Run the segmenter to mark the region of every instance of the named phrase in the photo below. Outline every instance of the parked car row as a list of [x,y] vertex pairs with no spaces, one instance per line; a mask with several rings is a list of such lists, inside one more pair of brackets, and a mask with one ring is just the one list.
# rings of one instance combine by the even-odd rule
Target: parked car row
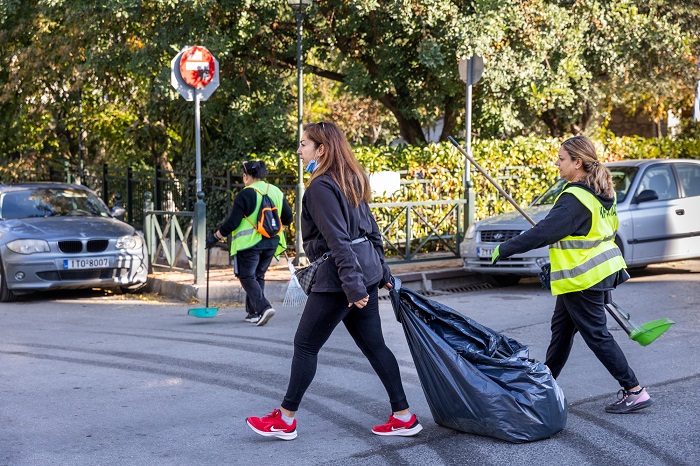
[[[0,302],[14,301],[21,294],[57,289],[116,288],[127,292],[142,289],[148,281],[149,255],[142,233],[116,218],[125,214],[121,208],[109,209],[95,193],[82,186],[59,183],[25,183],[12,185],[0,184]],[[632,268],[670,261],[700,258],[700,161],[681,159],[668,160],[631,160],[605,164],[611,171],[617,195],[619,224],[616,241],[628,266]],[[548,249],[544,247],[491,264],[491,256],[496,246],[530,228],[530,224],[516,211],[479,221],[470,227],[459,249],[466,271],[482,274],[492,284],[504,286],[516,284],[522,277],[537,276],[542,264],[548,263]],[[524,210],[537,222],[545,217],[564,186],[564,180],[558,180]]]
[[140,290],[148,281],[149,257],[143,235],[134,228],[114,217],[123,215],[123,209],[115,208],[111,211],[94,192],[82,186],[58,183],[26,183],[9,185],[0,184],[0,302],[14,301],[18,295],[56,289],[117,288],[127,292]]
[[[605,164],[611,171],[617,196],[619,225],[616,241],[629,268],[643,267],[650,264],[696,258],[700,257],[700,161],[685,159],[667,160],[629,160]],[[491,264],[491,256],[496,246],[530,228],[530,223],[516,211],[492,217],[476,223],[467,231],[465,239],[459,247],[466,271],[482,274],[492,284],[502,286],[514,285],[523,277],[536,276],[542,264],[548,263],[548,248],[544,247],[497,261],[496,265]],[[561,178],[535,200],[525,211],[536,222],[542,220],[549,212],[565,183]]]

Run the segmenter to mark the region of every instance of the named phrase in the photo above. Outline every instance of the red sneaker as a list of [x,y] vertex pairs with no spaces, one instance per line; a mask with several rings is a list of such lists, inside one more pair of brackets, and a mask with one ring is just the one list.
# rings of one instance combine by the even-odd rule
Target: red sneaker
[[280,409],[275,409],[273,412],[261,418],[257,417],[248,417],[246,421],[249,427],[258,434],[268,437],[276,437],[285,440],[291,440],[297,438],[296,423],[296,418],[290,426],[282,419],[282,415]]
[[389,421],[385,424],[380,425],[373,427],[372,432],[378,435],[389,436],[413,436],[420,432],[422,428],[414,413],[408,422],[401,421],[392,414],[389,418]]

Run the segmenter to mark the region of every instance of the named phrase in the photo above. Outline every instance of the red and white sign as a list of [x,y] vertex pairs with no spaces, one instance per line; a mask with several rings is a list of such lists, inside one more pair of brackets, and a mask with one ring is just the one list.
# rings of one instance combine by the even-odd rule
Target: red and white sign
[[201,101],[207,100],[219,86],[220,82],[219,77],[219,63],[216,59],[205,47],[199,46],[192,46],[186,45],[171,61],[171,84],[180,94],[186,101],[194,101],[196,96]]
[[215,60],[211,53],[205,47],[197,46],[193,46],[183,52],[180,61],[180,73],[185,83],[197,89],[201,89],[209,84],[217,73]]

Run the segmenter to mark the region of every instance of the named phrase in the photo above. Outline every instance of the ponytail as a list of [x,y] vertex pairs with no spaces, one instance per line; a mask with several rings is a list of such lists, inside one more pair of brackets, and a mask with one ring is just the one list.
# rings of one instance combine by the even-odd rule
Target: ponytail
[[612,175],[609,169],[597,161],[592,163],[590,168],[588,167],[583,167],[587,172],[586,177],[581,181],[588,186],[597,194],[609,197],[613,197],[615,193],[614,186],[612,179]]

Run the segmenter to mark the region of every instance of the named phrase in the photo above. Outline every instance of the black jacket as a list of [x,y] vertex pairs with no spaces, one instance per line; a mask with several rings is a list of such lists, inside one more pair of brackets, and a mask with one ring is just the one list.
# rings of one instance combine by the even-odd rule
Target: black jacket
[[[367,287],[376,284],[383,286],[390,279],[390,271],[384,260],[383,245],[377,224],[366,201],[354,209],[338,186],[329,176],[325,175],[313,180],[307,188],[303,196],[301,225],[304,250],[311,262],[330,250],[332,256],[320,265],[312,291],[317,292],[335,292],[344,291],[350,304],[367,296]],[[352,240],[367,236],[368,241],[357,244],[351,244]]]
[[[590,211],[573,194],[564,193],[558,199],[546,217],[529,230],[503,243],[499,247],[500,258],[506,258],[513,255],[552,244],[568,236],[587,236],[592,226],[592,219]],[[595,195],[599,202],[608,210],[612,205],[615,199],[602,195],[597,195],[586,185],[582,183],[570,183],[569,185],[583,188]],[[591,288],[610,290],[619,282],[618,273],[615,273]]]

